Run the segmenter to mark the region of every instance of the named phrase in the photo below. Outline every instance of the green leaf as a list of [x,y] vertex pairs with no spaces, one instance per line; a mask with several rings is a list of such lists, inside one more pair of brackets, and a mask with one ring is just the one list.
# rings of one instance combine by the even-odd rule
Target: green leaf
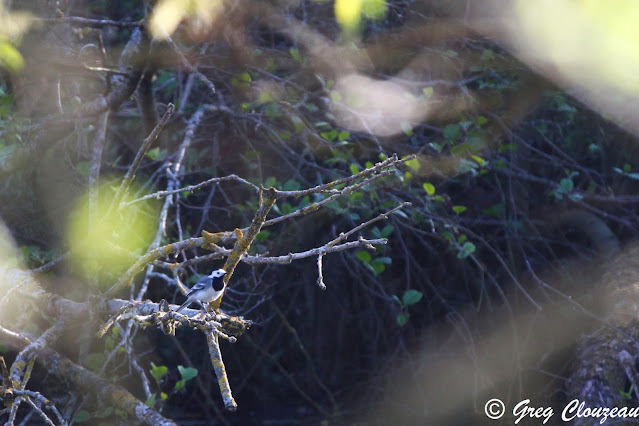
[[371,264],[377,263],[388,264],[392,264],[392,260],[390,257],[380,256],[382,257],[378,257],[371,261]]
[[259,104],[263,104],[274,101],[273,97],[270,92],[266,91],[267,90],[262,90],[258,96],[257,99],[257,103]]
[[372,262],[369,264],[375,274],[375,275],[379,275],[384,272],[386,268],[384,264],[382,263],[377,262]]
[[452,207],[453,211],[457,214],[463,213],[463,212],[467,210],[467,207],[460,205],[456,205]]
[[451,141],[455,141],[461,133],[461,126],[458,124],[450,124],[446,126],[445,126],[443,130],[443,134],[446,140]]
[[425,97],[428,98],[432,96],[434,92],[434,90],[432,86],[429,86],[424,88],[423,87],[422,91]]
[[349,167],[349,169],[352,175],[359,173],[359,166],[355,163],[351,163]]
[[275,178],[276,177],[270,176],[265,181],[263,185],[266,188],[276,187],[277,185],[277,179]]
[[299,62],[301,63],[302,62],[302,58],[298,49],[294,48],[290,48],[289,51],[289,52],[293,58],[294,59]]
[[418,159],[417,158],[413,158],[413,159],[406,161],[405,162],[406,166],[407,166],[413,170],[415,171],[419,170],[420,166],[420,163]]
[[465,155],[470,153],[471,149],[470,144],[466,143],[456,145],[451,148],[451,154],[457,156],[465,156]]
[[257,235],[255,239],[259,242],[263,242],[263,241],[267,240],[272,233],[270,231],[262,230],[257,234]]
[[151,367],[150,372],[153,378],[159,383],[162,378],[166,375],[168,371],[168,367],[166,366],[156,366],[153,362],[151,363],[152,369]]
[[177,392],[184,388],[185,386],[185,382],[184,380],[180,380],[175,383],[174,388],[175,392]]
[[471,157],[479,166],[483,166],[486,164],[486,160],[485,160],[479,156],[475,155],[472,155]]
[[428,144],[430,147],[438,153],[441,153],[443,148],[442,145],[437,143],[432,142]]
[[572,180],[568,178],[564,178],[560,180],[558,190],[561,193],[566,194],[571,192],[574,188],[574,184]]
[[155,406],[156,402],[156,396],[157,395],[153,394],[145,401],[145,405],[146,405],[152,408]]
[[150,149],[146,152],[146,156],[155,161],[159,161],[163,160],[166,156],[167,154],[167,150],[165,149],[160,149],[159,147],[155,147],[155,148]]
[[337,139],[341,142],[345,141],[346,140],[351,136],[350,132],[346,131],[340,131],[337,137]]
[[180,365],[178,365],[178,370],[183,380],[186,382],[196,377],[198,373],[198,369],[189,367],[184,367]]
[[438,196],[434,196],[430,199],[433,201],[440,202],[444,202],[445,200],[443,196],[436,195]]
[[410,290],[405,291],[402,297],[402,301],[404,306],[408,306],[413,305],[419,302],[423,297],[423,293],[417,290],[412,289],[408,289]]
[[294,211],[294,210],[293,206],[289,203],[283,203],[280,209],[281,214],[284,215],[288,214]]
[[405,312],[401,312],[403,313],[398,314],[396,321],[399,326],[404,326],[407,322],[410,316],[409,313]]
[[232,78],[231,83],[233,87],[242,90],[246,90],[250,88],[252,80],[251,75],[247,72],[235,74]]
[[334,141],[338,136],[338,134],[337,130],[333,130],[335,129],[325,132],[320,132],[320,136],[326,140],[330,142]]
[[164,392],[162,392],[161,391],[160,396],[163,401],[166,401],[168,399],[168,395]]
[[361,261],[365,263],[369,263],[371,261],[372,257],[370,253],[368,251],[364,250],[360,250],[355,253],[356,258]]
[[463,259],[475,252],[476,248],[476,246],[471,242],[465,242],[461,248],[461,249],[457,256],[459,259]]
[[436,190],[435,186],[431,183],[427,182],[423,184],[423,189],[426,191],[427,195],[431,196],[435,194]]
[[92,417],[90,413],[84,410],[79,410],[81,411],[78,411],[74,419],[75,423],[82,423],[87,421],[91,419]]

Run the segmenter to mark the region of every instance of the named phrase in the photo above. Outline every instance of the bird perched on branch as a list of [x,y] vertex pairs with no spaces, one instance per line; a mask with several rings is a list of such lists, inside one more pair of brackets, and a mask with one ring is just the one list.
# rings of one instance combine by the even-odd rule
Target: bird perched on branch
[[198,301],[208,313],[206,303],[211,302],[219,298],[223,294],[225,287],[224,276],[228,273],[223,269],[216,269],[209,275],[203,276],[190,290],[187,295],[187,300],[174,312],[179,312],[192,303]]

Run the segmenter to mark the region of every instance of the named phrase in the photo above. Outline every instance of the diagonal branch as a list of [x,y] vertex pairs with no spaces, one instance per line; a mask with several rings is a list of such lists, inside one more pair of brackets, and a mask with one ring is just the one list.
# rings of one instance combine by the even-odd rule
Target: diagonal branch
[[114,197],[112,207],[119,208],[121,201],[129,187],[146,153],[151,146],[157,139],[160,133],[165,126],[174,111],[174,105],[169,103],[166,112],[152,131],[143,141],[132,163],[124,177]]

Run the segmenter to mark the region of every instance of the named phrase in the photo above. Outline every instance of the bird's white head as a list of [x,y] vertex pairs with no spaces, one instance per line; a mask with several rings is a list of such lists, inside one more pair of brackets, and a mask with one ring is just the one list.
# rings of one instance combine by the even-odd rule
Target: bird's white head
[[211,278],[219,278],[224,276],[227,272],[223,269],[217,269],[213,271],[212,271],[210,275]]

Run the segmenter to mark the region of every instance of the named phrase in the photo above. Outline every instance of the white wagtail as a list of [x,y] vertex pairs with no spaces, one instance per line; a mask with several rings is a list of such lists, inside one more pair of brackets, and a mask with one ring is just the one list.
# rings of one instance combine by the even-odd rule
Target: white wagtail
[[200,302],[204,309],[208,312],[206,305],[206,303],[216,300],[223,294],[225,287],[224,277],[227,272],[223,269],[216,269],[209,275],[201,277],[198,281],[190,290],[187,295],[187,300],[174,312],[179,312],[185,308],[190,304],[196,301]]

